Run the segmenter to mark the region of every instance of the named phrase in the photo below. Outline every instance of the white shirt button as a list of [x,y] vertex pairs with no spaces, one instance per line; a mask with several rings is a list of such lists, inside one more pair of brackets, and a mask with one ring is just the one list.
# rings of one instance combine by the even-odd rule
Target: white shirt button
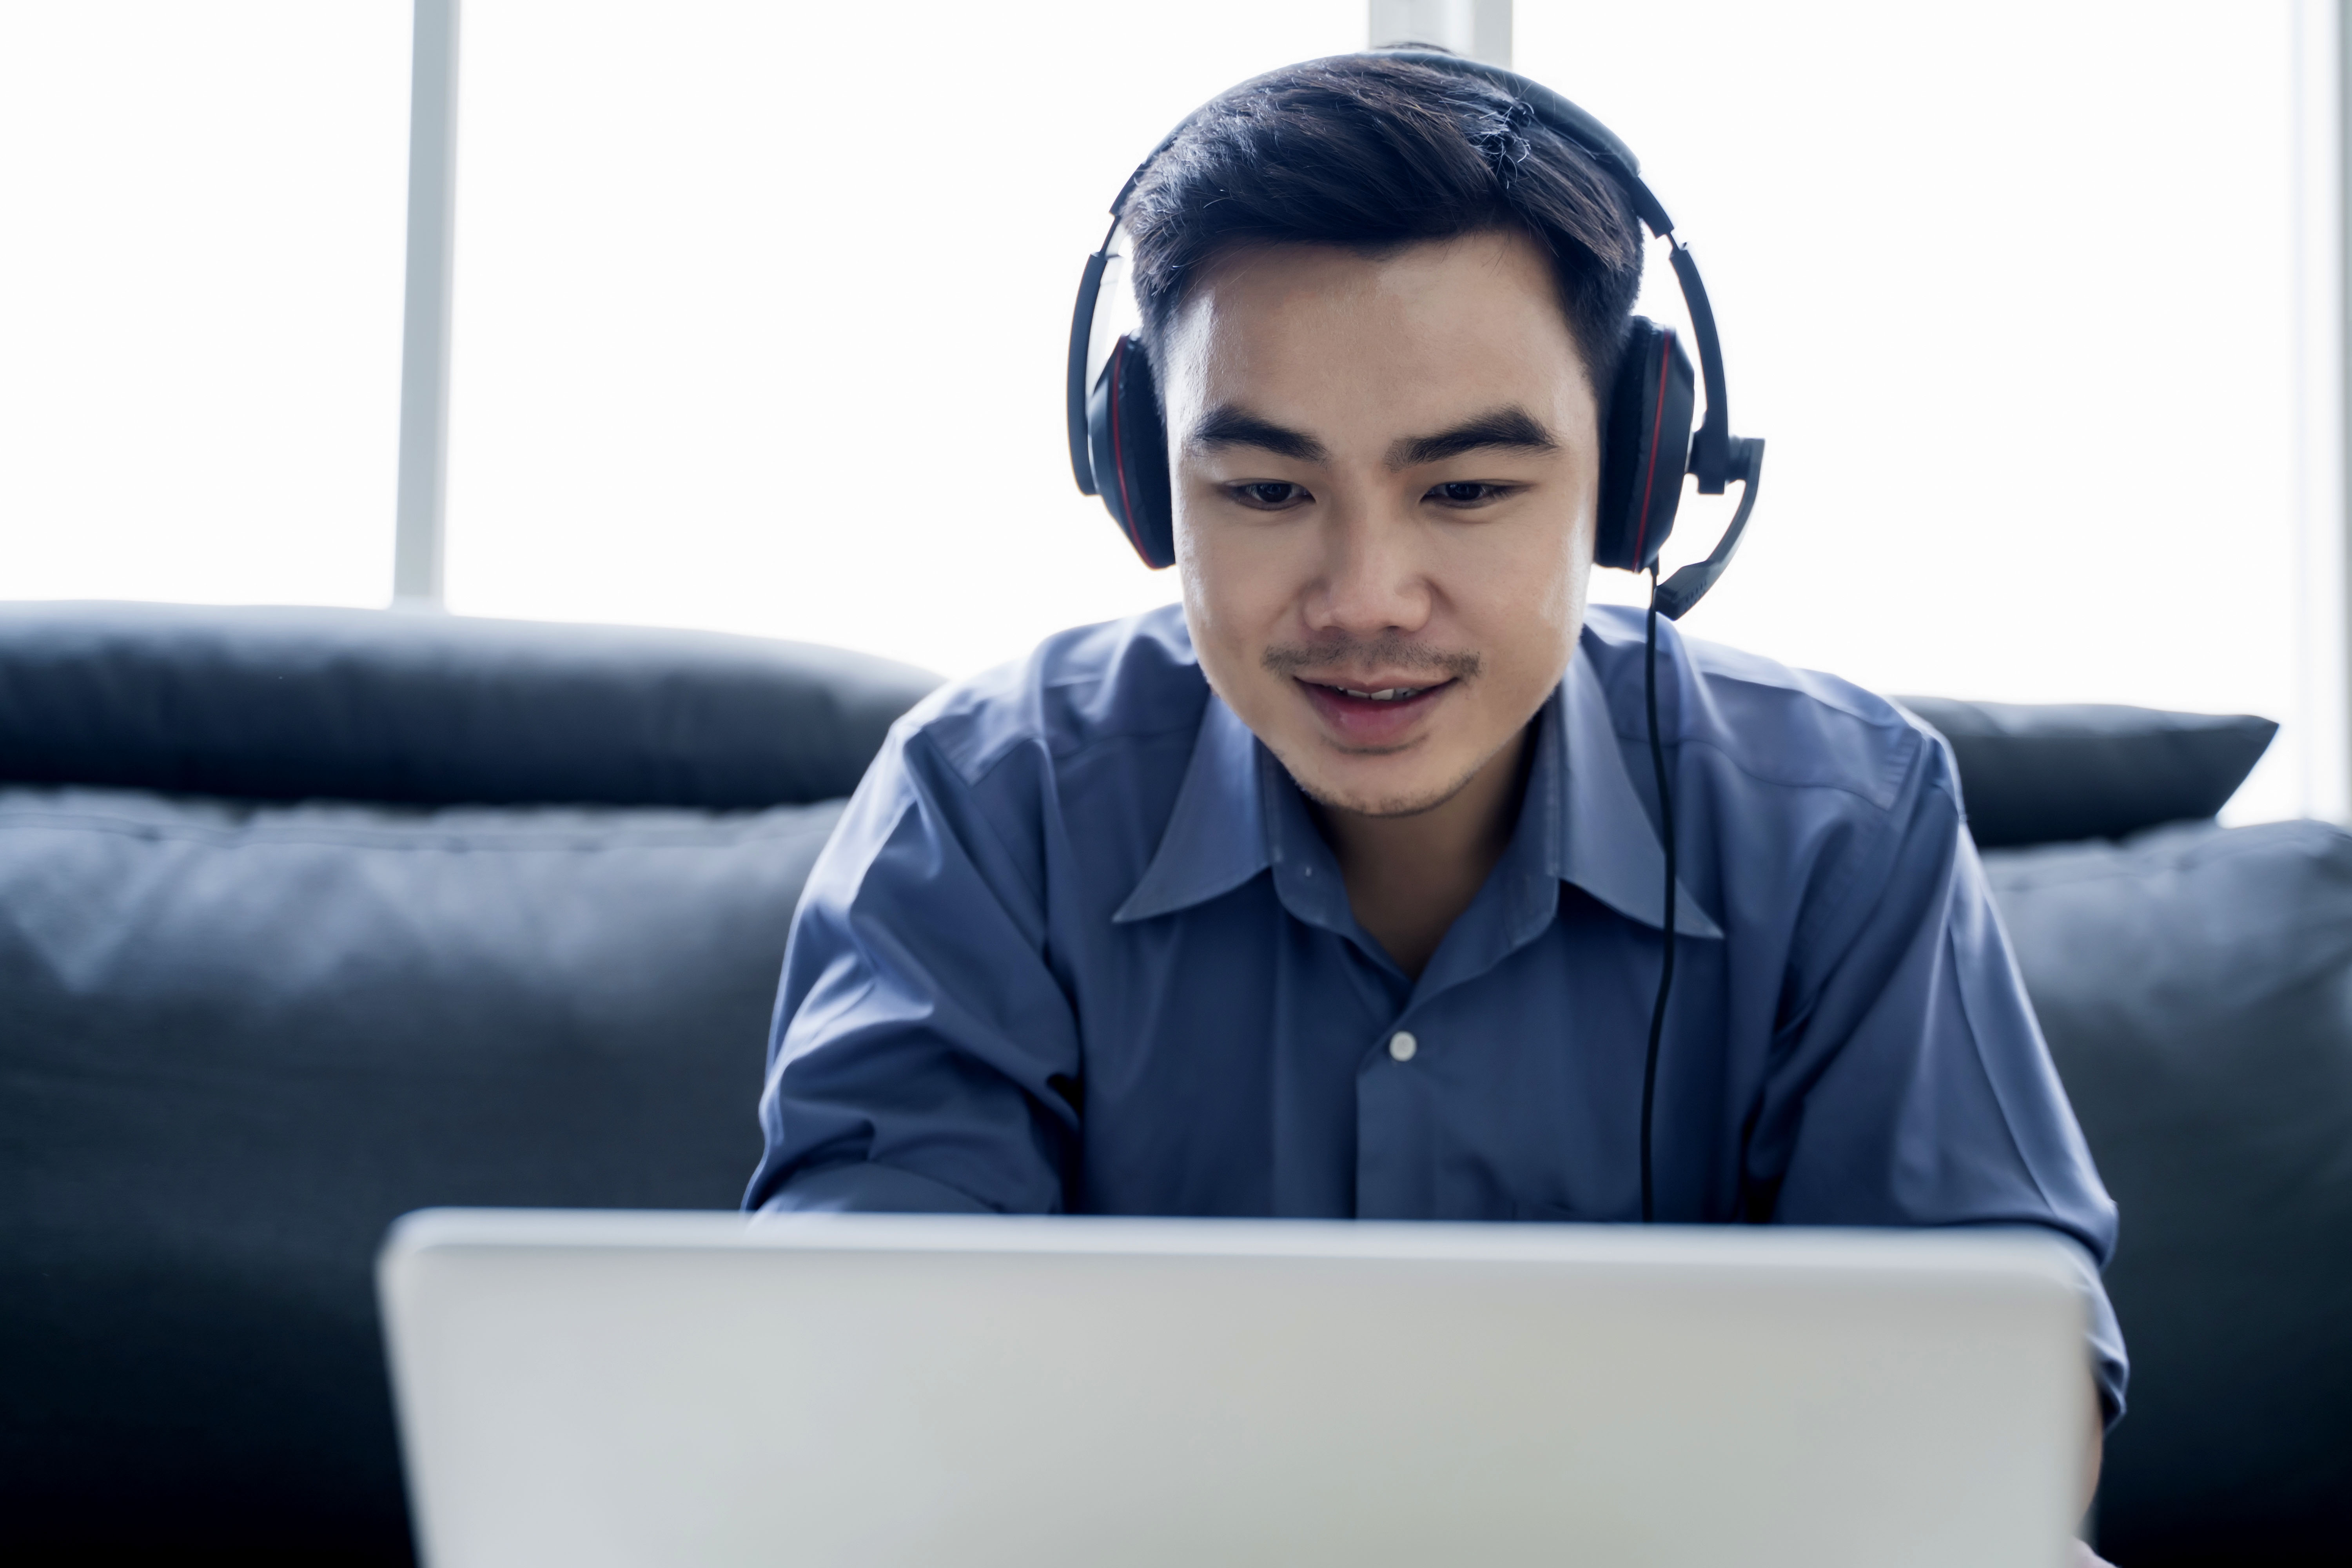
[[1417,1053],[1418,1042],[1414,1035],[1410,1032],[1401,1030],[1392,1035],[1388,1044],[1389,1054],[1396,1062],[1410,1062]]

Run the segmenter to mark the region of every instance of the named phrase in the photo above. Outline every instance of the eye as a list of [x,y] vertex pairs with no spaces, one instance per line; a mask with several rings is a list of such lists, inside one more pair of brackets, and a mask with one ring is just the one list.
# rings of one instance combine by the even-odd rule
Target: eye
[[1311,499],[1302,486],[1286,481],[1257,481],[1231,487],[1231,493],[1244,505],[1261,510],[1282,510]]
[[1469,481],[1454,481],[1434,486],[1424,498],[1441,505],[1457,509],[1474,507],[1492,502],[1508,493],[1513,487],[1490,483]]

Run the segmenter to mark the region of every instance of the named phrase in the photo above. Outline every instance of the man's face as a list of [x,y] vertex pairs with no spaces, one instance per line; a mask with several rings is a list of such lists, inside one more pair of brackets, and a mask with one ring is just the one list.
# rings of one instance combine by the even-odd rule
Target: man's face
[[1209,683],[1315,799],[1332,808],[1380,816],[1424,811],[1451,798],[1521,732],[1565,669],[1581,624],[1592,549],[1599,447],[1595,401],[1545,259],[1523,236],[1483,234],[1405,247],[1377,259],[1336,247],[1289,246],[1245,250],[1223,258],[1195,288],[1168,331],[1160,375],[1171,432],[1176,547],[1187,620]]

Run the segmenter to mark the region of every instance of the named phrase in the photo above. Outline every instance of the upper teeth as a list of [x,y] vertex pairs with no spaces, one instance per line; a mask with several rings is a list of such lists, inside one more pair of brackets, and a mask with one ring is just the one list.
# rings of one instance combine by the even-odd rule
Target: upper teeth
[[1425,689],[1412,688],[1393,688],[1376,690],[1368,690],[1341,687],[1339,690],[1349,696],[1379,701],[1391,701],[1417,695]]

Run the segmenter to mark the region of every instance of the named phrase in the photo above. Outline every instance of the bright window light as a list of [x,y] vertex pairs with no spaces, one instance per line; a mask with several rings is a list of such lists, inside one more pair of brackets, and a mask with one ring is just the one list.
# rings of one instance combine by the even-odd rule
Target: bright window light
[[1199,0],[1181,7],[1094,4],[851,5],[488,0],[467,5],[462,52],[449,500],[448,601],[458,611],[710,626],[865,647],[959,674],[1020,655],[1050,631],[1165,602],[1176,584],[1144,570],[1069,473],[1060,390],[1072,298],[1083,258],[1102,239],[1107,205],[1136,163],[1197,101],[1274,63],[1361,47],[1362,0]]
[[[1590,109],[1629,142],[1704,266],[1725,337],[1738,426],[1769,440],[1760,506],[1736,568],[1685,623],[1690,631],[1889,690],[2020,701],[2105,701],[2265,714],[2286,725],[2230,814],[2244,821],[2305,811],[2298,717],[2290,14],[2286,5],[2000,0],[1964,7],[1663,0],[1631,5],[1520,0],[1515,63]],[[1689,500],[1675,544],[1703,550],[1724,514],[1719,501]],[[1675,309],[1671,276],[1659,261],[1643,308]]]
[[0,596],[382,604],[387,595],[398,401],[410,8],[401,0],[76,0],[76,4],[0,5],[0,193],[5,193],[7,239],[0,247]]

